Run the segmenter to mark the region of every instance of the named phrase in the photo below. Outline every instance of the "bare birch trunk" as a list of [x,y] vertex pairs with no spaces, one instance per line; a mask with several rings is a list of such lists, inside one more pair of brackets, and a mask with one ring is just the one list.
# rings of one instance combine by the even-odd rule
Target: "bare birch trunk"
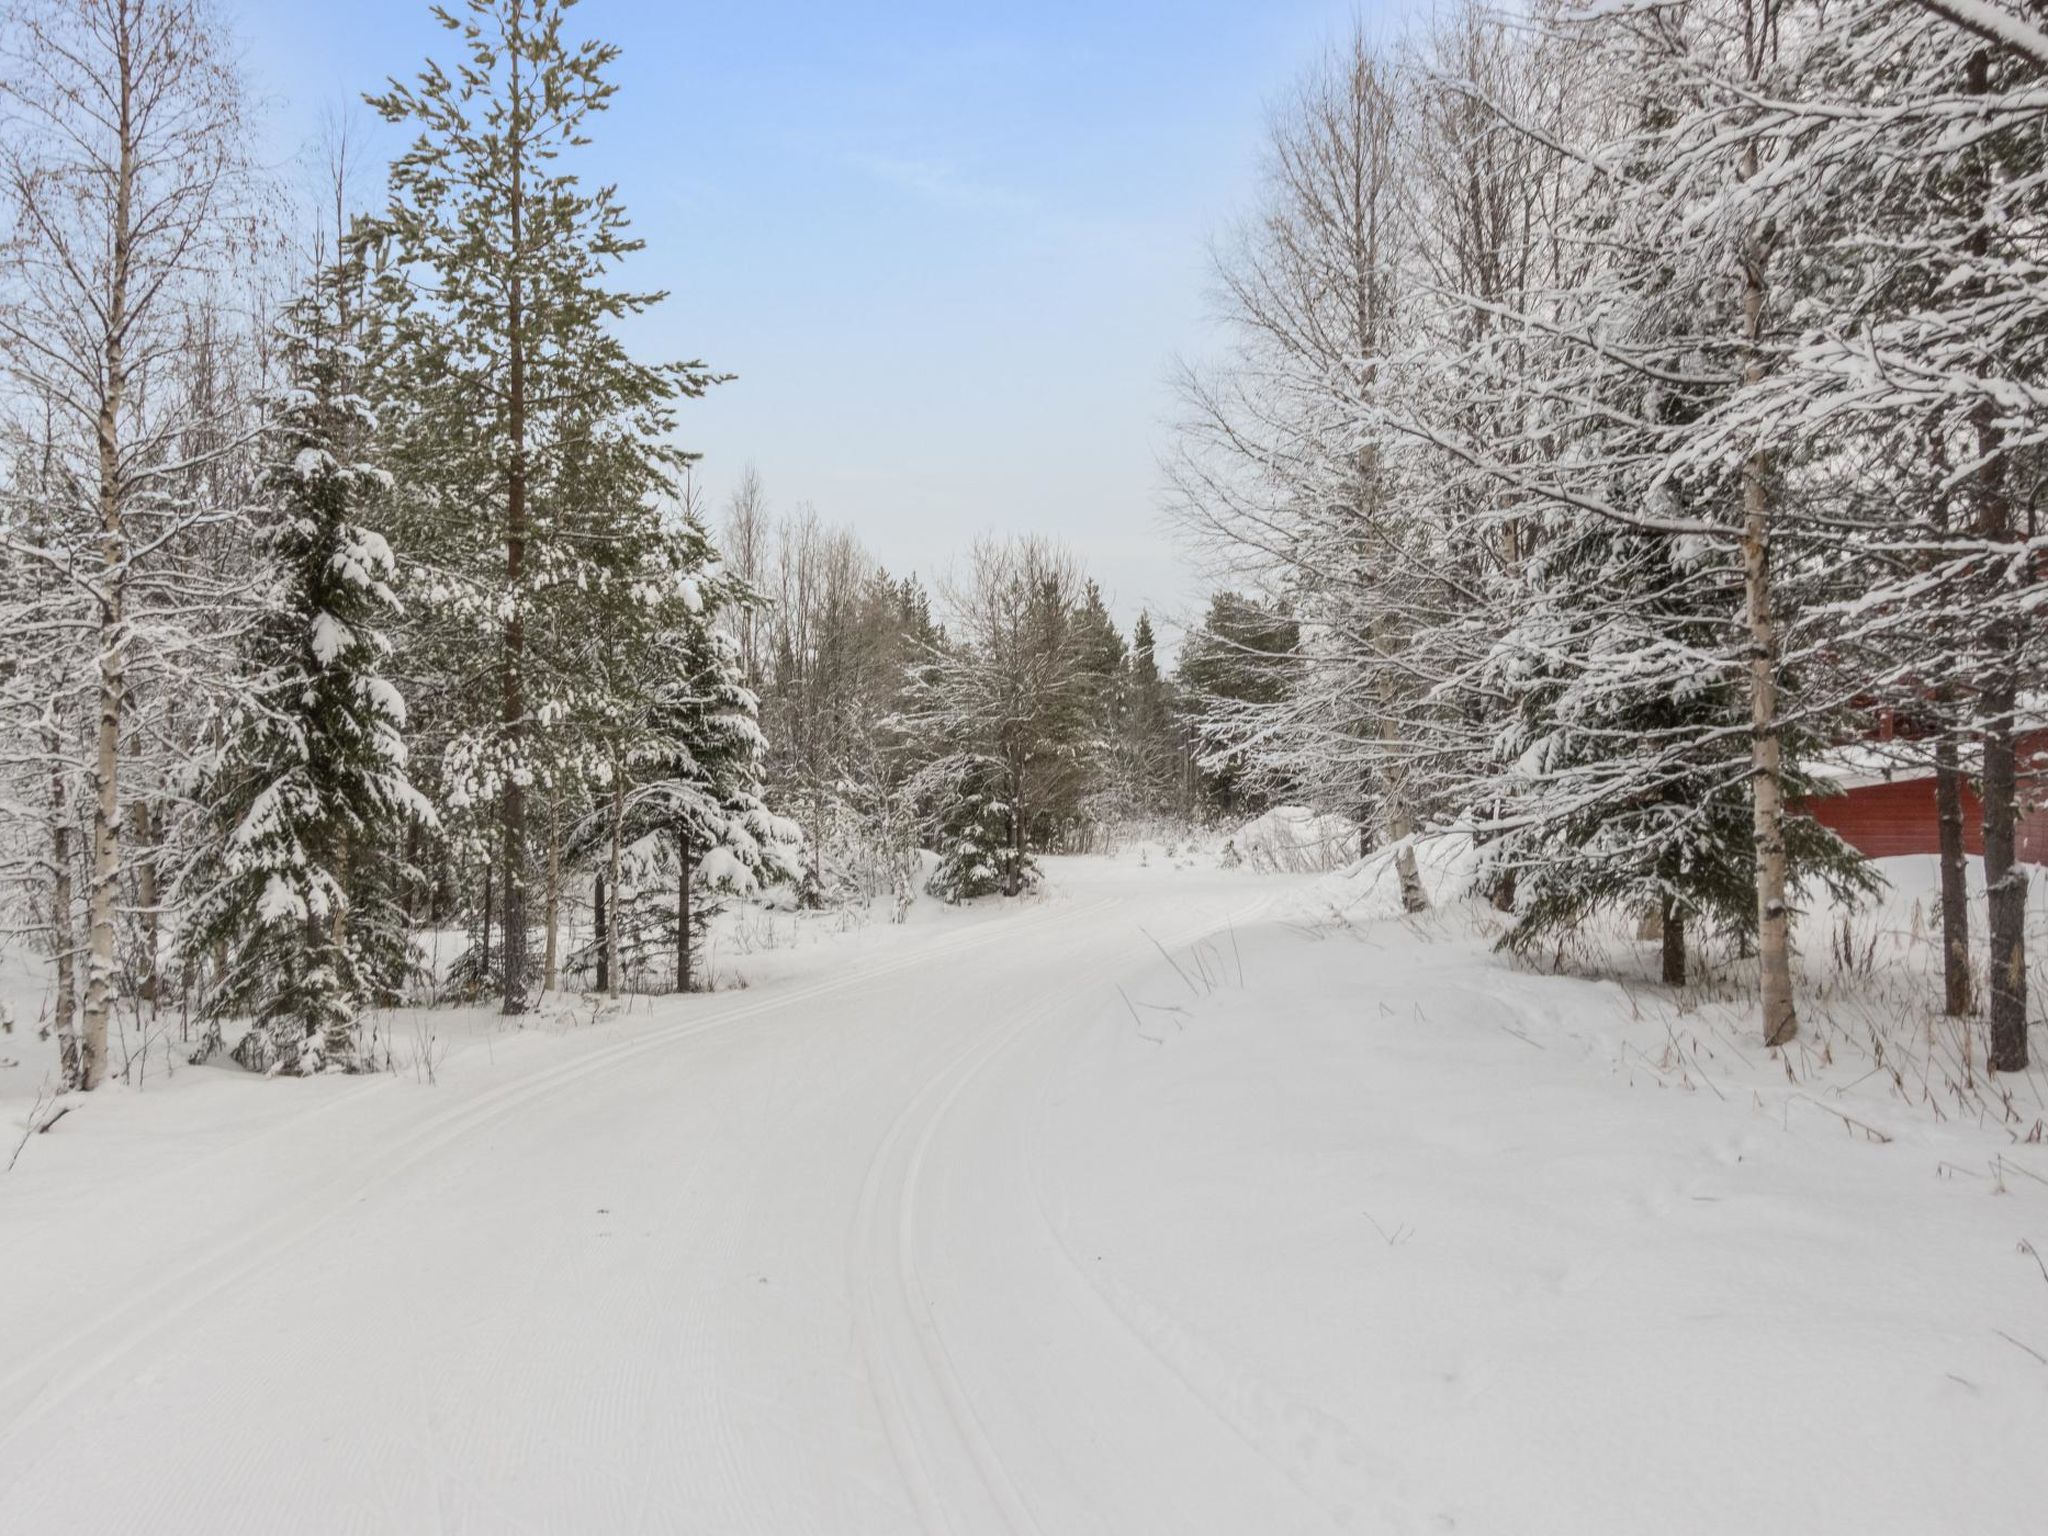
[[1957,743],[1953,732],[1945,726],[1935,748],[1935,782],[1939,838],[1940,902],[1946,1015],[1964,1017],[1975,1010],[1974,981],[1971,970],[1963,800],[1964,777],[1959,764]]
[[[1431,904],[1420,878],[1417,857],[1411,841],[1416,827],[1407,800],[1407,771],[1398,761],[1402,740],[1389,708],[1379,719],[1379,736],[1387,751],[1381,771],[1383,808],[1387,839],[1396,846],[1395,863],[1403,910],[1410,913],[1426,912]],[[1383,684],[1383,696],[1391,697],[1391,682]]]
[[122,708],[126,692],[126,614],[127,556],[119,433],[127,370],[125,347],[133,247],[133,201],[136,172],[135,65],[129,46],[128,19],[124,12],[117,30],[115,108],[119,147],[109,243],[112,256],[101,352],[102,371],[95,427],[101,543],[97,734],[91,781],[94,802],[92,864],[87,896],[88,966],[83,1009],[80,1087],[90,1091],[104,1081],[115,969],[115,913],[120,863],[119,779]]
[[50,933],[56,976],[52,1013],[52,1030],[58,1042],[62,1080],[68,1089],[82,1086],[82,1060],[76,1025],[76,943],[73,878],[72,813],[64,770],[59,757],[63,742],[54,711],[45,723],[45,745],[52,758],[49,819],[52,872],[50,891]]
[[[1762,1031],[1766,1046],[1784,1045],[1798,1034],[1792,979],[1782,748],[1778,715],[1777,634],[1773,616],[1767,455],[1754,448],[1744,459],[1741,472],[1744,518],[1741,543],[1749,640],[1748,666],[1752,725],[1752,783]],[[1744,251],[1743,320],[1746,351],[1745,382],[1753,385],[1763,378],[1761,344],[1766,293],[1766,252],[1757,238],[1751,238]],[[1758,171],[1754,146],[1744,153],[1743,176],[1748,180]]]

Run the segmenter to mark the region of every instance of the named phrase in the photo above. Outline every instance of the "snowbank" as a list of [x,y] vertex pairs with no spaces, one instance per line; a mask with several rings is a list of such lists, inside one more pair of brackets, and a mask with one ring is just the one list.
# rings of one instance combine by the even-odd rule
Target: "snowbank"
[[1358,856],[1358,828],[1345,818],[1319,813],[1300,806],[1279,806],[1244,824],[1233,834],[1227,846],[1247,868],[1263,872],[1294,873],[1324,873],[1343,868]]

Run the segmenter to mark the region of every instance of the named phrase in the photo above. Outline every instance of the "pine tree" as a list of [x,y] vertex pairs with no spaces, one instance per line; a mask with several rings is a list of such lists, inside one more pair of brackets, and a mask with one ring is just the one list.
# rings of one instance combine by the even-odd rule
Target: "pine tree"
[[[563,36],[569,0],[468,0],[459,12],[435,11],[466,55],[451,73],[430,61],[413,87],[400,84],[370,102],[388,121],[415,125],[418,139],[390,168],[391,200],[381,225],[395,258],[385,286],[394,347],[409,372],[402,466],[416,486],[405,507],[408,554],[420,563],[415,584],[435,631],[449,725],[446,799],[466,819],[488,811],[493,827],[471,824],[472,839],[500,871],[503,1011],[516,1015],[528,1003],[529,794],[574,769],[580,743],[555,727],[589,714],[588,681],[577,669],[585,626],[604,617],[588,593],[627,585],[611,528],[594,522],[575,494],[576,456],[595,434],[608,434],[610,450],[639,456],[643,494],[656,494],[681,457],[665,446],[677,398],[698,394],[712,379],[697,364],[637,364],[616,336],[617,322],[647,309],[661,294],[612,291],[603,276],[640,243],[629,237],[615,187],[588,189],[567,164],[615,88],[603,78],[617,48]],[[488,647],[489,666],[476,667],[479,642]],[[639,505],[613,497],[604,508]]]
[[270,502],[260,533],[274,574],[261,620],[247,640],[240,704],[220,726],[224,746],[204,777],[199,801],[213,810],[217,831],[184,881],[194,898],[183,941],[194,959],[222,952],[227,964],[208,1000],[214,1042],[222,1017],[248,1014],[253,1024],[235,1051],[254,1070],[354,1070],[359,1063],[356,1021],[366,1000],[393,992],[410,967],[409,938],[389,907],[405,829],[413,821],[431,824],[433,813],[406,777],[405,704],[384,672],[387,644],[380,626],[394,614],[394,559],[386,539],[367,524],[389,510],[390,477],[364,457],[373,439],[374,415],[356,389],[358,362],[350,308],[351,272],[341,265],[319,272],[311,292],[292,307],[280,347],[289,382],[271,436]]

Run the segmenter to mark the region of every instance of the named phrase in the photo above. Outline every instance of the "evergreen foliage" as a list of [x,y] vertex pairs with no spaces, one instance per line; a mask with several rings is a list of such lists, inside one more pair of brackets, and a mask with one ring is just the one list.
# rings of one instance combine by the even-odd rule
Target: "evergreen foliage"
[[292,310],[280,344],[291,385],[279,401],[260,537],[271,577],[265,611],[247,634],[237,703],[218,728],[226,744],[198,786],[218,825],[188,877],[192,903],[184,944],[194,961],[218,952],[224,963],[207,1002],[211,1016],[247,1015],[253,1024],[236,1049],[245,1065],[264,1070],[352,1070],[360,1064],[357,1027],[365,1003],[395,995],[414,964],[406,926],[394,907],[403,832],[409,823],[432,824],[433,812],[406,777],[405,704],[386,672],[389,645],[380,627],[395,614],[392,549],[370,523],[389,512],[390,477],[360,456],[375,430],[375,415],[356,389],[358,365],[349,300],[354,277],[346,265],[326,269]]

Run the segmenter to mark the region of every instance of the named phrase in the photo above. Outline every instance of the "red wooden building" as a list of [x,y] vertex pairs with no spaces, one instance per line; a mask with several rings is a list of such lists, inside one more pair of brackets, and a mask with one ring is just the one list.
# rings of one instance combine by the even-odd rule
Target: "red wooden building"
[[[1878,741],[1843,753],[1835,763],[1814,766],[1840,786],[1842,793],[1817,796],[1799,807],[1869,857],[1939,853],[1934,774],[1922,755],[1908,757]],[[2048,865],[2048,729],[2036,729],[2020,735],[2021,800],[2026,807],[2017,831],[2018,857],[2025,862]],[[1974,789],[1964,788],[1964,829],[1967,851],[1976,856],[1982,853],[1982,808]]]

